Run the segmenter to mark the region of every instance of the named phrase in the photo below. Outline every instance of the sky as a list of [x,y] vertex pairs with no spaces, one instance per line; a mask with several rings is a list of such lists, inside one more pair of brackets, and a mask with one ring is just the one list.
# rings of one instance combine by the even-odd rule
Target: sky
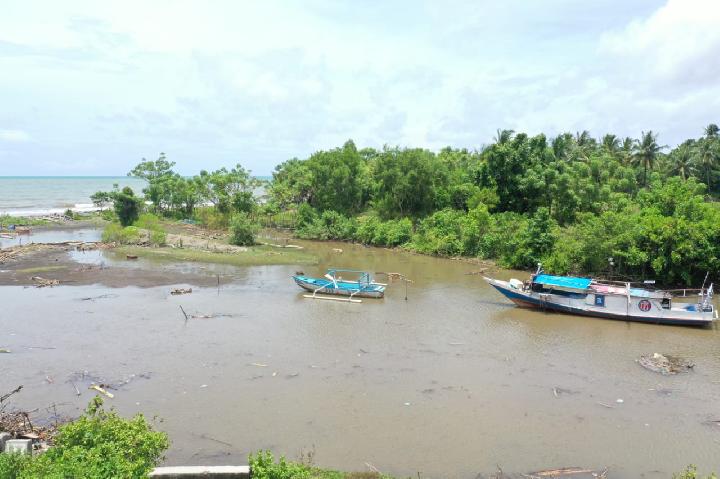
[[420,0],[186,1],[65,1],[4,0],[0,20],[0,175],[124,175],[143,158],[156,159],[160,151],[177,163],[176,171],[186,175],[239,163],[258,175],[269,175],[277,164],[293,157],[304,158],[318,150],[336,147],[352,138],[359,147],[406,146],[437,150],[446,146],[475,149],[492,142],[498,128],[546,135],[587,130],[597,138],[608,132],[635,137],[648,130],[659,132],[659,143],[674,146],[685,139],[700,136],[707,123],[720,123],[720,0],[466,0]]

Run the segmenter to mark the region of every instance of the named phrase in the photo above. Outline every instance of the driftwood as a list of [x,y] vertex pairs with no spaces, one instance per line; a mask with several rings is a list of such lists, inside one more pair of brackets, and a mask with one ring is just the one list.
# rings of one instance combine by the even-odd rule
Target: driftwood
[[39,276],[34,276],[30,278],[36,283],[36,287],[38,288],[49,287],[47,286],[52,287],[60,284],[60,281],[56,279],[46,279]]
[[97,385],[93,385],[88,388],[96,391],[106,396],[111,399],[114,398],[114,395],[106,390],[100,386]]

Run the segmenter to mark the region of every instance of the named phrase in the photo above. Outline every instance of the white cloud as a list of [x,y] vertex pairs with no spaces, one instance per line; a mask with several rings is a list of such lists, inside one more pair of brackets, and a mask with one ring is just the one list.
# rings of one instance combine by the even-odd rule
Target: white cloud
[[666,4],[646,19],[632,21],[623,30],[610,32],[602,36],[600,44],[601,52],[612,54],[626,67],[631,69],[633,77],[642,80],[645,76],[655,81],[668,82],[682,81],[688,84],[713,82],[717,84],[720,71],[720,0],[669,0]]
[[622,135],[638,135],[641,130],[659,130],[665,143],[677,142],[702,129],[720,109],[719,63],[710,55],[720,50],[717,13],[720,0],[632,0],[596,0],[590,4],[569,0],[548,0],[544,2],[477,0],[367,2],[363,4],[320,0],[250,2],[166,0],[11,2],[0,17],[0,72],[0,125],[26,128],[33,136],[11,129],[14,142],[2,144],[19,175],[49,161],[71,174],[85,161],[94,174],[125,173],[142,155],[149,158],[164,150],[184,174],[238,162],[260,174],[269,173],[276,164],[293,156],[303,157],[318,149],[336,147],[350,137],[360,146],[404,145],[437,148],[448,145],[473,148],[490,141],[498,127],[545,134],[588,129],[597,136],[609,131]]
[[0,141],[13,142],[25,142],[30,141],[30,135],[23,130],[11,129],[0,129]]

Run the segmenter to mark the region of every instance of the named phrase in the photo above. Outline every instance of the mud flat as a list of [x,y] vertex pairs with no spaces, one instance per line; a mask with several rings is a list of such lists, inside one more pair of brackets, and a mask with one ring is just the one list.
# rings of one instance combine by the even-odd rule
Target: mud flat
[[[512,473],[576,467],[609,471],[608,478],[668,477],[693,462],[702,470],[720,470],[720,363],[718,330],[646,325],[526,311],[507,303],[482,281],[472,264],[344,244],[299,242],[319,264],[246,266],[149,258],[130,261],[110,250],[54,251],[0,268],[0,347],[12,352],[0,355],[0,392],[25,385],[13,399],[27,411],[55,403],[62,414],[77,415],[94,392],[86,388],[93,382],[111,385],[112,402],[124,415],[139,412],[164,418],[161,426],[173,440],[166,465],[246,463],[248,452],[263,448],[294,458],[313,449],[318,465],[345,470],[364,470],[368,464],[401,477],[473,477],[501,470]],[[362,304],[310,301],[289,279],[297,269],[320,275],[329,266],[404,273],[413,280],[406,302],[404,286],[390,284],[385,300],[364,300]],[[695,365],[689,373],[664,376],[641,367],[635,359],[654,351],[688,359]],[[59,286],[36,288],[24,276],[65,277]],[[67,267],[42,273],[21,271],[51,265]],[[171,295],[175,288],[192,289],[190,294]]]

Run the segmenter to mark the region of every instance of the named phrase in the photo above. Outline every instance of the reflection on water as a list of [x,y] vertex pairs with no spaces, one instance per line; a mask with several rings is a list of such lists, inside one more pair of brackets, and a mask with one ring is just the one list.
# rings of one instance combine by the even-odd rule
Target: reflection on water
[[[0,237],[0,248],[4,248],[23,244],[34,243],[53,243],[69,241],[79,241],[90,242],[99,241],[101,237],[101,230],[94,228],[79,228],[57,229],[48,230],[33,228],[29,234],[17,235],[11,238]],[[7,233],[6,229],[3,233]]]
[[[297,268],[290,266],[240,268],[216,265],[129,262],[101,252],[79,257],[130,267],[168,267],[182,286],[184,270],[222,276],[221,288],[193,288],[192,295],[170,296],[170,287],[109,289],[102,286],[46,288],[0,287],[0,346],[14,351],[0,357],[0,392],[24,383],[22,405],[29,409],[56,403],[75,415],[92,395],[86,390],[79,399],[68,380],[83,371],[112,383],[134,375],[147,375],[121,386],[112,402],[125,415],[137,411],[161,416],[174,444],[168,454],[169,464],[213,464],[244,463],[248,452],[265,447],[292,457],[314,447],[319,465],[364,471],[366,461],[385,472],[408,476],[420,471],[423,477],[469,477],[497,470],[522,472],[562,466],[610,467],[613,477],[667,477],[692,462],[704,469],[720,469],[720,428],[703,423],[720,415],[720,336],[717,329],[696,329],[627,323],[527,311],[508,304],[476,275],[464,274],[478,268],[465,263],[348,245],[302,243],[320,254],[321,265],[303,268],[306,274],[320,274],[329,266],[404,273],[413,280],[406,302],[404,286],[392,284],[384,300],[365,300],[360,304],[305,300],[290,278]],[[645,370],[634,361],[641,354],[656,351],[686,357],[697,364],[691,374],[665,377]],[[190,316],[213,316],[208,319],[185,319],[179,305]]]

